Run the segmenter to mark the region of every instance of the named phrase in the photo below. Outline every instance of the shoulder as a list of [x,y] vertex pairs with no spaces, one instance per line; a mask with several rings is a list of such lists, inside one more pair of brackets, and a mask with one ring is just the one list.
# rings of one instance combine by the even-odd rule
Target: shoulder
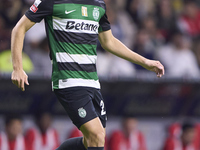
[[54,4],[54,0],[35,0],[34,4],[32,4],[39,8],[41,8],[52,9],[52,8]]
[[[86,0],[68,0],[70,1],[66,3],[71,3],[72,2],[76,4],[79,4],[92,5],[101,7],[105,9],[105,4],[104,0],[88,0],[90,1]],[[58,0],[60,1],[62,0]]]
[[47,3],[48,2],[50,4],[55,1],[57,0],[36,0],[35,3],[36,1],[40,2],[38,1],[42,2],[46,2]]
[[0,132],[0,137],[1,139],[6,136],[6,133],[4,132]]
[[174,142],[173,138],[167,138],[164,144],[164,145],[163,149],[166,150],[173,150],[174,148]]
[[52,130],[54,134],[58,134],[58,132],[55,128],[51,128],[51,130]]
[[142,132],[140,131],[138,131],[138,134],[139,138],[143,138],[144,136]]
[[46,4],[48,6],[52,5],[54,2],[54,0],[35,0],[33,4],[34,5],[37,7],[39,7],[41,5]]
[[166,139],[165,144],[166,146],[170,146],[168,145],[173,146],[175,141],[174,138],[169,137],[169,138]]
[[47,134],[51,134],[56,135],[58,134],[57,130],[54,128],[51,127],[47,130]]
[[106,5],[104,1],[105,0],[93,0],[97,2],[95,3],[98,3],[100,7],[103,7],[101,8],[106,9]]
[[34,136],[36,134],[37,130],[33,128],[31,128],[27,130],[25,134],[27,136]]
[[51,128],[52,133],[53,137],[57,140],[59,139],[59,136],[58,132],[55,128]]

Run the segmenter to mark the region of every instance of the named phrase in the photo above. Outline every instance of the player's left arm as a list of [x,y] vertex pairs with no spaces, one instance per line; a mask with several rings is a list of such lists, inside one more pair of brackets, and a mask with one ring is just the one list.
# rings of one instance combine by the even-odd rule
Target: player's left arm
[[107,51],[117,56],[127,60],[136,64],[140,65],[146,69],[152,71],[154,71],[157,75],[158,77],[162,77],[163,74],[164,76],[164,67],[159,61],[151,60],[147,59],[140,55],[134,52],[128,48],[121,42],[113,36],[111,30],[107,30],[109,31],[104,31],[99,33],[99,40],[100,42],[102,47]]

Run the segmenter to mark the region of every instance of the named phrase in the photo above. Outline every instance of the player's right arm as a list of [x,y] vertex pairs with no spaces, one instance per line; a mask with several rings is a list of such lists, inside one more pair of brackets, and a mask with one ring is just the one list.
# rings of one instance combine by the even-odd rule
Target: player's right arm
[[107,30],[109,31],[104,31],[99,33],[99,40],[101,44],[102,47],[109,52],[117,56],[134,63],[142,66],[146,69],[152,71],[156,73],[158,77],[162,77],[164,74],[164,67],[159,61],[151,60],[147,59],[140,55],[134,52],[124,45],[124,44],[114,37],[111,31],[112,30]]
[[24,71],[23,69],[22,62],[22,53],[23,45],[25,34],[25,33],[36,23],[31,21],[24,15],[19,21],[13,29],[12,31],[11,40],[11,48],[12,58],[13,70],[12,74],[11,79],[13,83],[14,84],[23,91],[25,90],[25,88],[24,84],[29,85],[28,81],[28,77]]

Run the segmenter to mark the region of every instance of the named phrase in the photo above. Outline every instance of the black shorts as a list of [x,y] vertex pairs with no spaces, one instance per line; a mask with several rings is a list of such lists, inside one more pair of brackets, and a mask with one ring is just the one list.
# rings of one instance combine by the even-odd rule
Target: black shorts
[[74,125],[75,125],[80,129],[81,126],[87,122],[97,117],[99,117],[100,120],[104,128],[106,127],[106,122],[107,118],[106,114],[106,110],[104,106],[104,102],[101,94],[99,89],[84,87],[74,87],[70,88],[54,90],[54,92],[56,95],[58,99],[67,112]]

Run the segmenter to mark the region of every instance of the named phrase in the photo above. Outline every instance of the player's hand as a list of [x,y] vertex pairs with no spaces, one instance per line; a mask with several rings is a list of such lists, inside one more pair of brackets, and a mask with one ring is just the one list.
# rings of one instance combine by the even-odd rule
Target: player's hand
[[163,76],[165,72],[164,67],[159,61],[152,60],[148,60],[148,58],[145,63],[144,69],[145,68],[148,70],[152,71],[156,73],[157,77],[162,77]]
[[12,73],[11,79],[13,84],[15,84],[19,89],[20,87],[22,91],[25,91],[25,84],[28,85],[29,85],[28,81],[28,77],[26,73],[25,74],[24,70],[14,70]]

